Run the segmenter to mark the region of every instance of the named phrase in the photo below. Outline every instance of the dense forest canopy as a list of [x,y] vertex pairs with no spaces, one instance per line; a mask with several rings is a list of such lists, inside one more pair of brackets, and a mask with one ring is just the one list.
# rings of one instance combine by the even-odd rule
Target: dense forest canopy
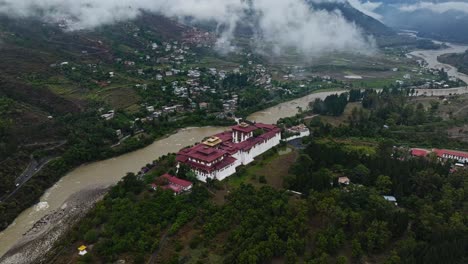
[[[268,176],[257,177],[261,185],[241,184],[226,193],[222,203],[215,193],[224,189],[227,183],[211,181],[206,184],[197,184],[191,193],[174,197],[170,191],[152,191],[132,173],[126,176],[67,237],[68,245],[83,243],[93,245],[93,251],[79,261],[91,263],[113,262],[124,257],[141,264],[157,252],[165,252],[159,261],[163,263],[177,263],[192,260],[197,263],[354,263],[465,263],[468,259],[468,234],[466,210],[467,202],[468,170],[452,171],[452,162],[441,163],[435,158],[412,158],[404,147],[397,147],[400,136],[392,136],[392,128],[409,128],[441,121],[435,114],[436,104],[429,109],[409,103],[406,92],[396,89],[385,89],[381,92],[352,90],[341,98],[346,102],[361,102],[363,109],[352,114],[348,124],[333,127],[314,120],[311,124],[312,136],[303,140],[305,145],[284,177],[284,189],[269,187]],[[158,161],[159,170],[146,178],[146,184],[175,165],[174,156],[167,156]],[[346,144],[349,135],[370,141],[370,146],[362,147]],[[279,122],[294,124],[300,123],[300,114],[295,118],[284,119]],[[248,170],[244,168],[231,177],[245,179]],[[182,168],[179,177],[193,177],[187,168]],[[342,104],[337,95],[323,101]],[[351,181],[350,185],[339,183],[339,177],[347,177]],[[396,202],[389,201],[383,196],[395,196]],[[406,140],[416,142],[417,136]],[[267,155],[277,155],[275,150]],[[448,143],[457,141],[445,139]]]

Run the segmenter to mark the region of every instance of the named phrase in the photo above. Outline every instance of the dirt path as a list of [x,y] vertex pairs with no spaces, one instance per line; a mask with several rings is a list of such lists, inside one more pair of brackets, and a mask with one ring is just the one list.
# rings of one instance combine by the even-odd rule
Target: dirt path
[[154,264],[157,258],[157,256],[163,247],[166,241],[167,241],[168,231],[166,231],[162,237],[159,244],[157,249],[153,252],[150,258],[147,263],[148,264]]
[[468,108],[468,105],[465,106],[459,109],[455,112],[454,111],[453,115],[457,115],[458,114],[462,111]]

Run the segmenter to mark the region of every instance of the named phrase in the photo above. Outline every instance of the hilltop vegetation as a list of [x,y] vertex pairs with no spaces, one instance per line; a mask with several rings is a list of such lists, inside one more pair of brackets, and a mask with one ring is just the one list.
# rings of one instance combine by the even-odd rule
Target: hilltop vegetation
[[[137,263],[144,263],[152,254],[157,263],[263,263],[275,260],[284,263],[340,263],[367,261],[373,263],[461,263],[467,257],[465,251],[467,230],[462,212],[465,201],[462,194],[466,184],[466,171],[448,175],[448,167],[424,160],[400,160],[396,157],[388,159],[392,144],[380,144],[376,155],[371,157],[359,156],[352,152],[344,151],[341,144],[323,144],[312,142],[291,169],[292,177],[287,179],[287,185],[294,190],[306,192],[305,198],[295,198],[283,190],[277,190],[267,186],[257,188],[243,184],[231,191],[222,205],[215,205],[205,187],[196,187],[191,194],[175,197],[168,191],[148,192],[134,176],[128,175],[67,237],[65,247],[75,256],[76,246],[82,243],[92,246],[88,255],[77,260],[86,263],[104,263],[124,259]],[[337,176],[348,175],[356,185],[343,188],[336,184]],[[398,198],[398,207],[382,198],[383,194],[395,194]],[[55,258],[57,264],[67,260],[71,255]],[[317,150],[324,155],[316,156]]]
[[[409,144],[421,144],[421,137],[428,137],[405,129],[438,123],[437,109],[426,110],[419,106],[415,109],[401,90],[396,89],[379,92],[369,91],[363,93],[353,90],[351,100],[362,101],[363,109],[353,114],[348,123],[334,127],[312,119],[311,127],[313,135],[303,140],[304,150],[293,149],[295,160],[291,162],[283,159],[281,173],[263,174],[284,155],[275,148],[223,182],[212,181],[206,184],[196,184],[192,193],[175,197],[166,191],[152,191],[133,175],[128,175],[56,247],[60,255],[51,254],[56,263],[63,263],[76,254],[76,247],[83,243],[90,246],[89,254],[75,260],[84,263],[107,263],[121,259],[137,263],[144,263],[150,259],[159,263],[389,263],[464,263],[468,258],[466,250],[467,243],[466,206],[467,170],[451,171],[451,162],[441,163],[434,159],[412,158],[405,149],[394,146]],[[169,156],[157,162],[161,165],[154,177],[171,170],[175,160]],[[296,117],[282,120],[287,123],[298,123],[309,113],[303,112]],[[437,140],[459,146],[460,142],[439,134]],[[350,178],[351,184],[338,184],[338,177]],[[384,195],[396,196],[397,204],[384,199]],[[387,128],[383,127],[389,116],[395,121]],[[342,104],[340,100],[324,100],[331,104]],[[436,140],[428,138],[424,144],[436,144]],[[283,179],[283,186],[278,185],[278,175]],[[414,137],[408,138],[404,133],[415,133]]]
[[[174,156],[162,158],[155,174],[147,175],[144,181],[132,174],[127,175],[66,238],[65,251],[70,252],[53,260],[67,262],[70,255],[78,262],[110,263],[122,258],[137,264],[157,255],[160,262],[189,262],[262,263],[276,260],[292,263],[303,261],[312,263],[368,260],[374,262],[411,258],[414,262],[441,261],[433,252],[445,250],[455,262],[465,260],[456,243],[464,244],[464,215],[458,216],[463,207],[463,181],[447,173],[447,168],[431,162],[393,160],[381,165],[379,159],[389,159],[389,153],[375,147],[377,141],[388,137],[399,142],[437,146],[467,146],[440,133],[440,125],[448,125],[435,115],[436,105],[428,109],[407,104],[406,93],[394,87],[381,92],[352,90],[350,102],[356,104],[362,100],[362,108],[350,112],[349,125],[335,127],[313,120],[311,125],[318,140],[307,139],[311,142],[304,151],[294,150],[283,166],[270,175],[272,158],[240,171],[231,182],[198,184],[190,195],[174,197],[171,193],[149,190],[147,185],[160,173],[174,170]],[[217,37],[206,28],[194,28],[157,15],[145,13],[137,19],[88,30],[68,32],[59,24],[41,23],[34,19],[0,18],[0,127],[0,230],[6,228],[20,212],[34,204],[43,192],[70,170],[83,163],[109,158],[148,145],[155,139],[187,126],[232,125],[235,117],[244,117],[255,111],[322,89],[347,89],[353,87],[380,87],[383,82],[394,84],[405,73],[415,70],[416,64],[403,56],[409,47],[434,48],[431,42],[401,38],[381,23],[345,6],[340,5],[345,16],[376,36],[381,46],[392,46],[381,55],[382,61],[376,63],[374,58],[349,59],[338,57],[331,65],[303,66],[287,63],[268,64],[270,60],[246,49],[223,55],[212,51]],[[346,112],[347,95],[336,95],[314,103],[313,112],[338,118]],[[350,69],[378,73],[368,82],[345,82],[327,74],[341,75]],[[47,164],[22,185],[18,183],[17,176],[37,160],[48,160]],[[336,184],[336,177],[346,174],[352,175],[352,180],[364,186],[344,190]],[[351,144],[321,144],[350,136],[372,141],[356,147]],[[395,207],[380,197],[384,190],[403,198],[403,208]],[[412,221],[425,224],[424,231],[446,243],[430,245],[431,238],[422,236],[421,230],[413,230]],[[75,249],[78,243],[90,244],[90,255],[77,259]],[[429,191],[438,198],[456,193],[454,200],[441,205],[427,198]],[[427,206],[429,225],[413,203]],[[428,175],[433,182],[414,182],[410,175]],[[305,197],[292,197],[286,188],[304,193]],[[450,207],[440,215],[428,214],[444,206]],[[422,73],[404,86],[427,77]],[[312,156],[316,151],[325,153],[322,160]],[[405,239],[409,245],[401,246],[395,242]],[[249,44],[242,36],[238,41]],[[279,155],[275,150],[266,155]],[[418,197],[410,197],[416,189]],[[325,4],[321,8],[335,9]]]
[[[304,82],[274,78],[272,70],[264,65],[260,57],[245,53],[223,56],[213,51],[215,37],[209,32],[183,25],[163,17],[146,13],[135,20],[101,27],[94,30],[64,31],[59,24],[39,23],[34,19],[16,20],[0,16],[1,48],[5,55],[0,62],[0,159],[2,165],[0,172],[0,229],[6,228],[19,212],[35,203],[45,189],[49,187],[69,170],[83,163],[112,157],[147,145],[157,138],[187,126],[232,125],[234,115],[241,117],[289,99],[296,98],[322,88],[344,88],[345,84],[335,80],[326,84],[319,76]],[[33,173],[24,185],[18,178],[22,172],[37,160],[50,160],[44,168]],[[59,148],[52,147],[59,144]]]

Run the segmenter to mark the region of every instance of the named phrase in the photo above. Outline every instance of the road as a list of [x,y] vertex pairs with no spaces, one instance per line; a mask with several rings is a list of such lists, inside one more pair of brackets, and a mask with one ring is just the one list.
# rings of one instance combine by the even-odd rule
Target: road
[[36,174],[46,165],[51,161],[57,158],[56,156],[53,156],[49,157],[43,158],[38,161],[32,157],[31,156],[32,159],[28,166],[15,180],[15,184],[16,188],[11,192],[7,194],[0,198],[0,203],[5,202],[12,196],[28,181]]
[[443,96],[458,95],[467,94],[468,92],[468,86],[464,86],[466,87],[449,88],[443,89],[433,89],[419,88],[415,89],[415,91],[417,96]]
[[[51,161],[57,158],[57,156],[52,156],[44,157],[38,160],[31,155],[31,160],[27,167],[15,180],[15,184],[16,188],[12,191],[0,197],[0,203],[5,202],[12,196],[28,181],[35,175],[45,166]],[[59,141],[40,143],[36,143],[28,145],[28,147],[35,146],[57,144],[46,148],[43,150],[51,150],[59,147],[67,143],[66,139],[61,141]]]

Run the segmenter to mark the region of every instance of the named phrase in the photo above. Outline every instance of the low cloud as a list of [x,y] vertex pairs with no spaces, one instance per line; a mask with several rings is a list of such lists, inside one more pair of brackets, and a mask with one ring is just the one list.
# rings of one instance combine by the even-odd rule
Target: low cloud
[[419,10],[427,10],[432,11],[432,12],[441,14],[450,11],[457,11],[462,12],[468,14],[468,3],[462,2],[447,2],[439,3],[425,2],[421,2],[413,5],[403,5],[399,7],[400,11],[407,12],[413,12]]
[[[117,0],[0,0],[0,14],[18,17],[29,17],[34,16],[50,22],[68,21],[69,30],[91,29],[103,25],[136,18],[143,11],[147,11],[181,19],[189,17],[197,21],[213,21],[222,26],[223,31],[219,33],[218,47],[229,47],[233,39],[233,34],[239,21],[244,21],[248,14],[252,12],[256,15],[258,27],[256,33],[256,43],[262,43],[271,47],[278,54],[293,48],[307,56],[318,56],[325,53],[336,52],[368,53],[374,50],[374,41],[363,33],[359,27],[345,19],[339,11],[333,11],[315,10],[308,5],[307,0]],[[350,1],[371,12],[375,7],[368,2]]]
[[375,10],[381,6],[382,4],[383,3],[379,2],[361,1],[359,0],[348,0],[349,4],[358,10],[367,15],[377,20],[381,21],[383,20],[383,16],[375,12]]

